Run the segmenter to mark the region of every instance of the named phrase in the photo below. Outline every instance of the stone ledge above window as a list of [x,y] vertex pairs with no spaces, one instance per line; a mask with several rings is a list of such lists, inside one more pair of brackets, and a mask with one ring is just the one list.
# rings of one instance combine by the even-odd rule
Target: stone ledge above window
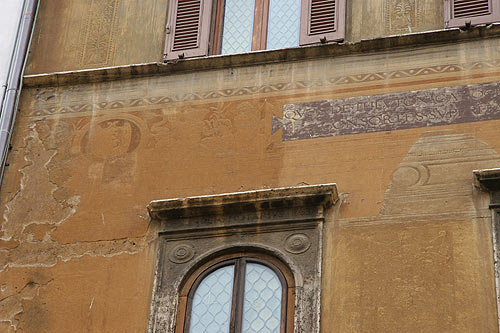
[[[147,208],[152,219],[160,221],[169,221],[186,218],[195,218],[202,217],[209,222],[220,216],[248,214],[254,215],[259,222],[264,223],[273,217],[266,217],[266,212],[273,210],[287,210],[300,207],[329,207],[339,199],[335,184],[291,187],[260,190],[213,195],[152,201]],[[183,225],[169,224],[169,228],[178,229],[184,229]],[[194,224],[188,228],[197,228]],[[304,214],[315,214],[310,211]],[[207,227],[206,223],[203,228]]]
[[496,209],[500,208],[500,168],[495,168],[493,169],[474,170],[473,172],[476,178],[476,180],[480,188],[485,191],[490,192],[490,208],[496,208]]

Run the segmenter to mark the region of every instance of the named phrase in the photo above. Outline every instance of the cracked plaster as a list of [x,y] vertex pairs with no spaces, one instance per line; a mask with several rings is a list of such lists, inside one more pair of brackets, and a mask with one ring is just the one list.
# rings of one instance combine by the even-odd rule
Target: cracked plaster
[[[22,175],[20,182],[19,189],[5,205],[2,227],[3,234],[0,239],[8,241],[13,238],[20,241],[27,240],[28,235],[24,232],[25,228],[32,224],[44,224],[56,226],[62,224],[65,220],[76,212],[80,198],[77,194],[64,200],[59,200],[55,198],[54,194],[60,187],[50,179],[48,167],[58,152],[45,149],[36,129],[36,122],[30,128],[29,133],[24,140],[26,153],[23,159],[28,163],[18,170]],[[42,195],[46,200],[38,200]]]
[[44,284],[40,284],[32,282],[28,282],[20,291],[10,296],[4,298],[0,298],[0,324],[5,324],[6,323],[15,330],[18,328],[19,320],[15,317],[24,311],[24,305],[25,301],[30,301],[34,299],[38,294],[40,288],[45,287],[51,283],[51,280],[50,280]]
[[[22,163],[18,169],[20,175],[17,189],[6,199],[0,231],[0,273],[5,272],[10,268],[52,267],[59,263],[86,256],[107,258],[123,254],[135,254],[144,249],[148,242],[148,238],[122,238],[97,241],[80,241],[61,244],[52,238],[52,233],[77,212],[81,197],[67,190],[64,185],[68,177],[60,172],[58,164],[65,163],[65,145],[58,145],[58,141],[45,134],[40,121],[31,124],[22,140],[23,144],[14,155],[22,158]],[[40,287],[45,286],[34,282],[28,282],[19,292],[15,291],[12,283],[3,283],[0,288],[0,330],[18,331],[20,322],[19,316],[24,312],[25,301],[32,301],[38,294]],[[50,131],[50,136],[55,131]],[[104,213],[102,217],[104,224]]]

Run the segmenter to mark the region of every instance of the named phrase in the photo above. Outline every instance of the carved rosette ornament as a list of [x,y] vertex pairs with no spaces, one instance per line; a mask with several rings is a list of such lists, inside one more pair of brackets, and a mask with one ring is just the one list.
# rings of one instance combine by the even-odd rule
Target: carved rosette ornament
[[311,245],[311,242],[308,236],[304,234],[300,233],[290,235],[286,240],[285,243],[285,250],[290,253],[294,254],[298,254],[303,253],[307,251]]
[[191,245],[187,244],[181,244],[176,246],[170,251],[169,255],[169,259],[171,262],[179,264],[188,262],[189,261],[194,257],[195,253],[194,249]]

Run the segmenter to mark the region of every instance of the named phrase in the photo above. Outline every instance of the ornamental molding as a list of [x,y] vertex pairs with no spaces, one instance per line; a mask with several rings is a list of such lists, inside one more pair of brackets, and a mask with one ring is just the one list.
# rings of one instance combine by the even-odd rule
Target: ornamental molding
[[484,191],[490,192],[490,203],[489,208],[496,209],[500,208],[500,168],[495,168],[493,169],[474,170],[473,173],[475,176],[476,186],[480,187]]
[[327,220],[327,209],[339,200],[336,184],[323,185],[291,187],[153,201],[148,206],[148,212],[153,222],[159,224],[159,247],[157,268],[152,300],[149,332],[180,332],[176,324],[180,289],[193,272],[212,260],[230,253],[265,253],[281,261],[293,273],[295,286],[294,327],[286,332],[320,332],[321,269],[322,263],[322,235],[323,225]]

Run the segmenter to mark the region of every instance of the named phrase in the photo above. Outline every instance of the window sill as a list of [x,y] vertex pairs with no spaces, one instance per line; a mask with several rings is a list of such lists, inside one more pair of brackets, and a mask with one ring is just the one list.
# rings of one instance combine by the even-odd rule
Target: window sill
[[167,63],[148,63],[84,70],[28,75],[24,76],[22,84],[26,87],[34,87],[57,86],[92,83],[136,78],[149,76],[231,68],[238,67],[295,61],[360,54],[415,47],[437,44],[464,42],[478,39],[500,37],[500,22],[496,24],[475,26],[470,31],[463,31],[458,28],[447,29],[390,36],[364,40],[357,42],[332,43],[273,50],[264,50],[240,54],[224,55],[216,55],[197,58],[181,59]]

